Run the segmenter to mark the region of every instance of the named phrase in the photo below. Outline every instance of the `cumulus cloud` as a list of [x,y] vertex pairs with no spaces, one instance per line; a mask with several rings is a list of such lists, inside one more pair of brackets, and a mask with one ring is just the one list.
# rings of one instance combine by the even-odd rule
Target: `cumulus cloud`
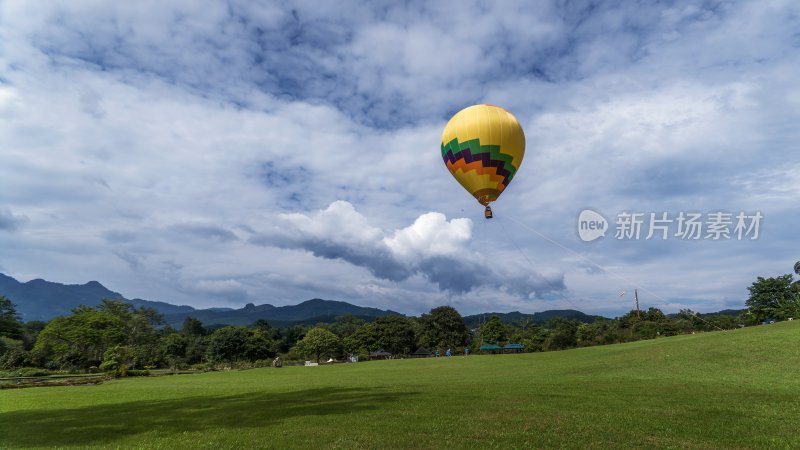
[[297,213],[279,215],[280,226],[272,231],[254,236],[251,240],[257,244],[304,250],[322,258],[337,259],[365,268],[377,277],[393,281],[403,281],[415,275],[421,275],[445,291],[462,294],[480,287],[494,287],[527,298],[545,292],[565,289],[562,280],[549,280],[536,273],[528,275],[497,269],[482,255],[469,249],[472,236],[472,223],[470,219],[462,218],[447,220],[446,216],[435,211],[420,215],[411,225],[388,233],[370,225],[365,217],[347,201],[335,201],[326,208],[309,215]]
[[340,259],[361,267],[365,267],[378,277],[394,280],[403,280],[411,274],[407,269],[392,258],[388,248],[381,243],[382,234],[380,230],[369,225],[365,217],[358,213],[350,203],[343,201],[338,201],[331,204],[327,209],[319,211],[310,216],[298,213],[278,215],[278,221],[282,225],[271,233],[256,235],[251,240],[256,243],[272,245],[284,248],[296,248],[305,249],[317,256],[329,259]]
[[383,239],[384,244],[389,247],[396,258],[407,261],[413,261],[433,257],[449,257],[470,256],[465,254],[465,246],[469,243],[472,233],[472,221],[466,218],[453,219],[448,222],[445,216],[440,213],[432,212],[420,216],[413,224],[403,229],[395,231],[393,235]]

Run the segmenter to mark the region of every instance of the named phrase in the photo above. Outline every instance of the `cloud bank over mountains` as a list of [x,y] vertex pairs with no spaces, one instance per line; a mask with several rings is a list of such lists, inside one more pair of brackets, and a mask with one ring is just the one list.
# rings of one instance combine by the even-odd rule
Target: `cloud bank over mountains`
[[254,243],[307,251],[320,258],[338,259],[366,269],[375,277],[397,282],[406,280],[414,275],[421,275],[444,291],[461,295],[479,287],[506,289],[524,298],[534,298],[537,293],[564,290],[563,279],[549,280],[536,273],[526,274],[522,272],[514,274],[499,269],[505,265],[503,261],[489,261],[481,254],[470,249],[474,226],[469,218],[448,219],[443,214],[435,212],[423,213],[410,226],[387,233],[370,225],[365,217],[356,211],[352,204],[344,201],[336,201],[323,210],[307,215],[297,213],[280,215],[274,231],[252,237]]

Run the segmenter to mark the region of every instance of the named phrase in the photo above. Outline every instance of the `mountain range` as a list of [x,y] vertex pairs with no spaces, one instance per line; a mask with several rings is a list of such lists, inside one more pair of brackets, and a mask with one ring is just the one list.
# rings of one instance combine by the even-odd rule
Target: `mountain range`
[[400,315],[397,312],[353,305],[347,302],[317,299],[308,300],[296,305],[276,306],[269,304],[255,305],[251,303],[242,308],[217,308],[199,309],[186,305],[176,305],[164,302],[146,300],[137,298],[128,299],[119,293],[108,289],[96,280],[80,285],[69,285],[37,279],[26,282],[21,282],[0,272],[0,294],[8,298],[16,305],[16,309],[23,321],[43,320],[47,321],[59,316],[69,315],[73,309],[80,305],[95,306],[99,305],[103,299],[117,299],[125,301],[136,307],[149,307],[155,309],[164,316],[165,321],[172,326],[179,327],[187,316],[193,317],[208,325],[249,325],[259,319],[268,320],[272,326],[283,326],[308,323],[331,322],[337,316],[348,314],[368,320],[385,315]]
[[[176,328],[181,326],[186,317],[196,318],[207,326],[222,325],[249,325],[260,319],[267,320],[274,328],[300,324],[328,323],[334,321],[335,317],[347,314],[369,321],[381,316],[402,314],[394,311],[354,305],[343,301],[316,299],[307,300],[296,305],[276,306],[269,304],[257,305],[250,303],[242,308],[215,308],[199,309],[186,305],[176,305],[165,302],[140,299],[127,299],[121,294],[108,289],[96,280],[80,285],[69,285],[38,279],[22,282],[0,272],[0,295],[11,299],[23,321],[43,320],[47,321],[59,316],[69,315],[78,305],[97,306],[104,299],[117,299],[125,301],[136,307],[150,307],[162,314],[166,323]],[[601,316],[589,315],[577,310],[549,310],[530,314],[515,311],[507,313],[494,312],[464,316],[465,323],[470,328],[476,328],[494,314],[504,322],[521,324],[525,323],[540,324],[557,317],[572,319],[588,323]]]
[[[176,305],[165,302],[126,298],[120,293],[110,290],[97,281],[90,281],[81,285],[69,285],[38,279],[22,282],[0,272],[0,294],[12,300],[23,321],[41,320],[46,321],[59,316],[69,315],[73,309],[80,305],[97,306],[104,299],[117,299],[125,301],[136,307],[152,307],[164,316],[165,322],[174,327],[180,327],[186,317],[193,317],[208,325],[249,325],[260,318],[266,320],[274,327],[331,322],[338,316],[348,314],[370,321],[385,315],[401,315],[396,311],[368,307],[363,307],[340,301],[313,299],[295,305],[279,306],[268,304],[257,305],[250,303],[242,308],[217,308],[199,309],[186,305]],[[595,317],[573,310],[553,310],[531,314],[524,314],[519,312],[478,314],[464,317],[466,323],[471,329],[478,326],[492,315],[497,315],[505,322],[525,322],[542,323],[554,317],[564,317],[590,323]]]

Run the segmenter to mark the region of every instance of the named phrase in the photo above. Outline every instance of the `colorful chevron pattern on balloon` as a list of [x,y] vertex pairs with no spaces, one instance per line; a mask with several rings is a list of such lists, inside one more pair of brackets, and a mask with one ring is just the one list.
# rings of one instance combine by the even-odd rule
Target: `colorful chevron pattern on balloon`
[[[493,186],[488,186],[473,192],[474,196],[483,203],[481,196],[486,203],[494,201],[510,182],[517,170],[512,163],[512,157],[501,153],[498,145],[481,145],[479,139],[475,139],[460,143],[457,138],[441,147],[443,159],[449,171],[459,180],[472,181],[470,175],[475,178],[488,179]],[[469,189],[476,183],[461,183],[465,188]]]

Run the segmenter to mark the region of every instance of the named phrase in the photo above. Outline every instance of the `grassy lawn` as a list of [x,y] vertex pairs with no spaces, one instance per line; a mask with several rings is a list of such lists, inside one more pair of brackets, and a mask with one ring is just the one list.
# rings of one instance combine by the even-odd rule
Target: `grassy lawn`
[[220,448],[265,447],[288,448],[520,448],[543,447],[599,448],[800,448],[800,321],[733,331],[674,337],[627,344],[536,354],[479,356],[373,362],[314,367],[297,367],[116,380],[96,386],[32,388],[0,391],[0,448],[60,447],[145,448]]

